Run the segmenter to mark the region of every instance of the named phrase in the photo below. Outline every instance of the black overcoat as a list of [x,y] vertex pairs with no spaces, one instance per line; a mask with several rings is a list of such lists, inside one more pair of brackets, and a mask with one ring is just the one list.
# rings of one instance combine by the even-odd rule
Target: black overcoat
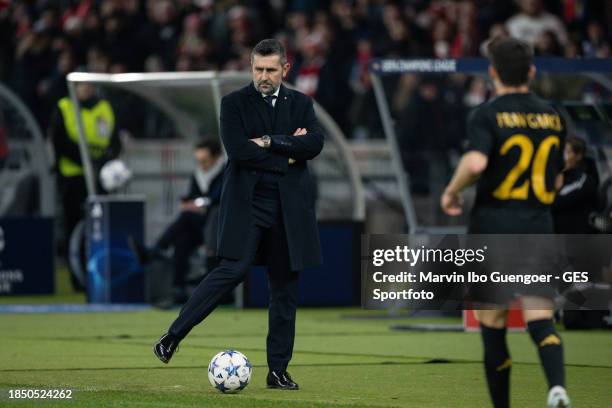
[[[218,256],[232,259],[240,259],[245,255],[249,225],[252,221],[252,199],[254,188],[263,172],[274,172],[280,174],[279,190],[283,220],[292,271],[321,265],[320,242],[315,214],[313,185],[306,162],[316,157],[322,151],[324,136],[315,115],[312,100],[300,92],[281,86],[273,115],[269,113],[267,104],[260,93],[251,84],[222,98],[220,114],[221,138],[228,156],[224,177],[219,214],[219,229]],[[265,149],[248,140],[270,134],[272,141],[271,147]],[[266,263],[266,257],[274,255],[274,247],[264,252],[260,248],[256,263]],[[292,136],[297,128],[307,128],[307,135]],[[295,159],[297,163],[289,164],[289,158]]]

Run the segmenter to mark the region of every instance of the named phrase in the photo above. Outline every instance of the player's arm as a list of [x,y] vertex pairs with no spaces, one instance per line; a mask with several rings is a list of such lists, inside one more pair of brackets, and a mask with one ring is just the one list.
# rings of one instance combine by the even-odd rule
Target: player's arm
[[463,155],[455,172],[450,182],[441,197],[441,206],[445,213],[449,215],[460,215],[462,212],[462,203],[461,192],[466,188],[475,183],[486,168],[488,163],[488,157],[480,151],[472,150]]
[[461,214],[463,201],[461,196],[461,192],[470,185],[474,184],[485,170],[488,164],[488,158],[493,150],[494,140],[494,132],[487,117],[486,112],[481,106],[470,113],[467,123],[468,137],[468,151],[463,155],[455,172],[450,182],[441,197],[440,204],[445,213],[452,216],[456,216]]
[[560,173],[556,176],[555,181],[555,188],[557,192],[560,192],[561,188],[562,189],[564,182],[564,177],[563,173]]
[[229,98],[223,98],[221,105],[220,121],[221,127],[221,138],[229,159],[237,163],[242,166],[283,173],[287,172],[288,164],[288,158],[252,143],[246,135],[238,109]]

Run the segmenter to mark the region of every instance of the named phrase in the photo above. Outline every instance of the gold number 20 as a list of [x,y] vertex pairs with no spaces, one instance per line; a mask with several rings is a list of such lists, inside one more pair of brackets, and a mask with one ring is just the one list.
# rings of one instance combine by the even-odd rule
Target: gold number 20
[[[515,134],[505,141],[500,150],[501,156],[505,155],[514,147],[518,147],[520,150],[519,160],[509,172],[503,182],[493,191],[493,196],[501,200],[507,200],[511,199],[524,200],[528,199],[529,188],[530,184],[537,199],[544,204],[551,204],[555,196],[555,191],[546,191],[546,183],[545,176],[547,164],[551,149],[555,147],[559,148],[560,144],[559,138],[554,134],[545,138],[538,147],[533,162],[534,148],[533,142],[525,134]],[[520,186],[515,186],[517,181],[524,172],[528,170],[531,165],[531,180],[525,180]]]

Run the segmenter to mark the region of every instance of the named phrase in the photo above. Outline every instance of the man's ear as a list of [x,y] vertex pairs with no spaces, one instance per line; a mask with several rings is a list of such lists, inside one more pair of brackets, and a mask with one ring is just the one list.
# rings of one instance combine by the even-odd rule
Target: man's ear
[[494,81],[498,78],[498,74],[496,70],[493,66],[494,65],[489,65],[488,70],[489,77]]
[[536,65],[531,64],[529,70],[528,75],[528,79],[530,82],[534,80],[536,76],[537,70],[535,66]]
[[289,64],[288,62],[284,64],[282,68],[283,78],[287,78],[286,77],[291,67],[290,62]]

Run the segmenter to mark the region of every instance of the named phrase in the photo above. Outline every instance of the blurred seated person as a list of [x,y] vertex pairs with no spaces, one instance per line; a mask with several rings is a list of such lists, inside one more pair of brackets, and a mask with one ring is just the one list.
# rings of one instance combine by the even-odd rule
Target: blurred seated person
[[[206,225],[213,222],[211,215],[216,213],[216,208],[220,201],[222,185],[223,171],[225,164],[219,140],[206,139],[195,145],[194,154],[197,166],[190,180],[189,192],[181,200],[181,211],[178,216],[165,230],[152,248],[147,248],[131,239],[129,243],[142,266],[157,258],[165,258],[165,254],[168,249],[173,248],[174,284],[176,296],[175,301],[180,304],[186,300],[186,280],[190,267],[189,259],[194,250],[204,243]],[[206,245],[212,245],[208,241]]]
[[564,152],[565,168],[563,172],[563,185],[558,194],[552,207],[555,232],[559,234],[579,234],[594,233],[593,229],[589,224],[589,214],[597,208],[599,180],[595,166],[591,159],[586,157],[586,142],[578,137],[567,137]]

